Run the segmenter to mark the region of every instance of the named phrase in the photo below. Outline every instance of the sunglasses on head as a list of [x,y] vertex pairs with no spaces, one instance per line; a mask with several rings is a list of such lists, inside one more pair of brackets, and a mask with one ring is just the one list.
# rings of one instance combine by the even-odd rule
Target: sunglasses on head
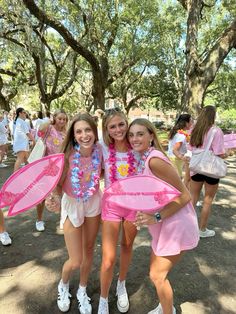
[[118,112],[122,112],[122,111],[119,107],[116,107],[108,109],[105,111],[105,114],[106,116],[117,113]]

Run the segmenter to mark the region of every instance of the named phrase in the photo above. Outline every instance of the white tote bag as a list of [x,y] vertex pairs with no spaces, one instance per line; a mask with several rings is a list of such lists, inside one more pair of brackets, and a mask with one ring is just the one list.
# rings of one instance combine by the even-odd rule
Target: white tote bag
[[204,150],[200,149],[197,149],[193,151],[189,166],[190,170],[196,173],[202,174],[213,178],[222,178],[226,175],[227,171],[227,166],[223,159],[217,156],[211,151],[209,149],[214,137],[215,132],[214,128],[211,133],[211,136],[207,146]]
[[48,135],[51,128],[50,125],[47,129],[46,133],[43,139],[40,136],[37,140],[36,143],[31,152],[28,158],[28,163],[30,163],[43,157],[44,157],[46,150],[46,142],[45,144]]
[[45,153],[46,149],[46,146],[43,139],[42,141],[42,138],[38,138],[38,139],[30,154],[28,158],[28,163],[30,163],[43,157]]

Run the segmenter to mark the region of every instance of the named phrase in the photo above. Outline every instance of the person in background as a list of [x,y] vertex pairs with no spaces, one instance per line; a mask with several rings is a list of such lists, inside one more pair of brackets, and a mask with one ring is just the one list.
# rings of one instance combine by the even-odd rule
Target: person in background
[[12,244],[12,241],[8,233],[5,228],[4,221],[4,217],[2,209],[0,209],[0,243],[1,241],[2,245],[7,246]]
[[[40,125],[38,131],[37,136],[41,137],[45,140],[46,148],[45,156],[55,154],[60,152],[61,145],[65,137],[67,128],[68,118],[66,113],[63,109],[59,109],[54,112],[52,122],[45,122]],[[45,224],[43,220],[44,202],[36,206],[37,212],[37,220],[35,224],[36,230],[41,232],[45,230]]]
[[190,158],[186,155],[188,150],[186,145],[189,143],[190,137],[189,131],[192,125],[191,114],[181,114],[177,120],[174,126],[171,130],[169,134],[168,153],[167,153],[177,170],[180,177],[183,178],[183,169],[185,168],[184,184],[189,187],[190,178],[188,168],[189,170],[189,162]]
[[137,173],[156,177],[171,185],[182,193],[171,202],[160,209],[151,213],[143,212],[138,212],[136,216],[136,226],[138,227],[147,225],[152,238],[151,246],[152,250],[150,264],[150,277],[155,286],[160,303],[156,308],[147,314],[175,314],[176,311],[173,305],[173,290],[167,276],[173,268],[181,259],[186,250],[190,250],[196,247],[199,240],[197,216],[191,202],[190,194],[161,148],[154,125],[146,119],[139,118],[135,120],[130,124],[128,132],[128,138],[132,148],[140,155],[140,163],[138,166]]
[[38,111],[37,114],[37,119],[33,120],[32,119],[33,126],[36,131],[38,130],[40,125],[44,122],[43,119],[43,115],[42,111]]
[[6,120],[4,120],[4,115],[3,111],[0,111],[0,168],[8,167],[7,166],[7,165],[3,163],[4,158],[7,152],[8,134],[8,125],[6,124]]
[[51,113],[48,111],[45,112],[45,117],[43,119],[44,121],[49,122],[51,121]]
[[14,133],[13,148],[14,154],[15,152],[17,156],[14,167],[14,171],[18,170],[21,166],[23,164],[27,163],[27,161],[29,153],[29,140],[31,141],[34,146],[35,141],[26,122],[25,121],[26,116],[26,112],[23,107],[22,109],[21,107],[16,109],[16,116],[14,122],[14,127],[13,125]]
[[[202,110],[192,131],[191,135],[190,144],[193,151],[200,148],[205,149],[210,139],[212,132],[215,131],[214,135],[213,140],[211,144],[210,149],[214,154],[222,158],[226,157],[224,146],[224,135],[221,129],[215,126],[216,108],[213,106],[205,106]],[[211,212],[212,207],[212,203],[217,192],[219,185],[219,179],[214,178],[210,177],[197,173],[190,173],[191,177],[190,190],[192,197],[193,206],[195,207],[199,199],[202,188],[204,187],[203,203],[200,216],[199,227],[199,234],[201,238],[211,237],[215,236],[215,231],[207,228],[209,219]]]

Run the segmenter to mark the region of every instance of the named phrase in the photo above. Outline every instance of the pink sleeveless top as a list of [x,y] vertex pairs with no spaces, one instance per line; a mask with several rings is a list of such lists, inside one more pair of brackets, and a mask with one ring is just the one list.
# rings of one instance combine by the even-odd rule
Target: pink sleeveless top
[[38,136],[44,138],[46,135],[45,145],[46,143],[46,149],[45,156],[59,153],[60,151],[61,145],[65,137],[65,132],[61,132],[56,130],[53,125],[49,125],[47,129],[47,130],[38,132]]
[[[92,170],[92,157],[90,156],[88,157],[81,157],[81,170],[82,168],[84,173],[83,175],[81,187],[83,191],[85,190],[87,186],[87,182],[90,181],[91,174]],[[67,173],[67,175],[62,187],[63,191],[69,196],[76,199],[76,195],[73,193],[71,181],[71,172],[73,165],[73,156],[75,152],[74,150],[73,150],[69,158],[69,169]],[[99,169],[99,175],[101,174],[102,154],[101,146],[97,143],[99,150],[99,158],[100,162]],[[99,183],[95,188],[95,190],[94,194],[98,191],[99,187]]]
[[[194,209],[191,202],[190,202],[173,215],[165,219],[161,222],[148,226],[150,233],[152,237],[152,241],[151,245],[153,251],[156,256],[167,256],[176,255],[183,251],[192,249],[197,246],[199,239],[199,231],[197,217]],[[149,164],[150,159],[154,157],[160,158],[169,164],[171,164],[168,158],[161,152],[157,150],[153,150],[148,157],[145,163],[145,168],[143,174],[153,176]],[[165,209],[159,209],[160,212]]]

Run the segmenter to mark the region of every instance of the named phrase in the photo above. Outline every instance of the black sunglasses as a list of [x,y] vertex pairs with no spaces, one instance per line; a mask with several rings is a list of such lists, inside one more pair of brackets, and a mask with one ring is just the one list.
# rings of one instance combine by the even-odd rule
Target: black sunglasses
[[116,107],[108,109],[105,111],[105,114],[106,116],[117,113],[118,112],[122,112],[122,111],[119,107]]

